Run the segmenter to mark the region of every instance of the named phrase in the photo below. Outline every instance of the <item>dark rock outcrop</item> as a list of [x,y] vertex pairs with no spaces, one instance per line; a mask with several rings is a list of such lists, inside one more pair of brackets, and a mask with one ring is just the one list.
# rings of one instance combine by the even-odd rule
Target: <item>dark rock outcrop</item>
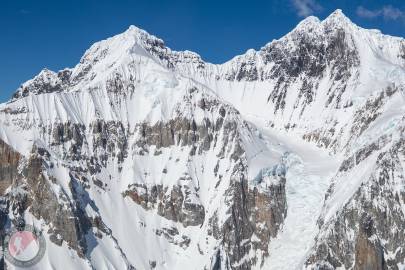
[[13,100],[17,99],[28,96],[28,95],[32,94],[36,95],[45,93],[60,92],[64,90],[71,74],[71,70],[66,69],[56,73],[47,69],[44,69],[33,79],[20,86],[17,90],[13,96]]
[[135,202],[147,210],[153,209],[157,209],[157,213],[161,216],[173,221],[182,223],[185,227],[190,226],[197,226],[203,224],[205,217],[205,209],[200,203],[196,203],[198,200],[198,192],[192,190],[186,185],[177,185],[170,188],[160,185],[156,185],[149,187],[144,184],[132,184],[129,188],[123,195],[128,196]]
[[0,140],[0,196],[4,195],[6,190],[13,182],[18,176],[18,166],[21,158],[20,154],[13,149],[7,144],[4,141]]
[[341,210],[337,212],[335,217],[326,223],[321,218],[319,222],[322,234],[318,235],[314,251],[307,261],[307,265],[312,269],[335,269],[339,267],[359,269],[398,269],[397,263],[405,264],[405,252],[403,245],[405,238],[404,224],[405,218],[403,211],[405,204],[405,191],[398,187],[404,185],[405,174],[402,161],[405,157],[405,141],[401,139],[386,150],[380,152],[376,160],[376,165],[368,179],[364,179],[363,183]]
[[[225,194],[225,199],[228,209],[227,213],[229,216],[223,224],[219,224],[217,213],[209,220],[211,230],[208,232],[221,242],[221,247],[224,252],[222,260],[221,264],[230,265],[232,269],[250,269],[254,265],[263,263],[263,260],[268,254],[268,246],[272,237],[275,237],[282,225],[287,213],[287,204],[285,192],[285,182],[286,180],[284,175],[266,176],[277,179],[277,181],[271,181],[265,188],[261,187],[250,187],[243,175],[239,180],[233,181]],[[242,163],[234,170],[235,176],[240,174],[244,169]],[[246,256],[253,250],[256,256],[246,259]],[[262,261],[257,261],[260,257]]]
[[[29,193],[28,198],[31,206],[29,210],[37,219],[44,219],[46,223],[50,225],[49,234],[51,235],[50,240],[59,245],[64,241],[72,248],[76,250],[80,256],[84,257],[87,248],[85,236],[91,226],[90,222],[81,208],[80,202],[70,198],[66,192],[62,188],[59,193],[55,193],[52,187],[56,180],[49,176],[44,169],[49,163],[49,154],[46,150],[40,149],[36,152],[34,147],[34,151],[29,160],[26,168],[23,173],[27,183],[27,189]],[[75,194],[72,181],[70,182],[70,193]]]

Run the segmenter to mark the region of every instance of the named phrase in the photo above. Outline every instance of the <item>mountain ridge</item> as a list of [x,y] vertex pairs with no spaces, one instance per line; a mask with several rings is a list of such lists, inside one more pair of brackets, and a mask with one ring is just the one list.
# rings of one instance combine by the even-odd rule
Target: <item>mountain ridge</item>
[[[94,44],[85,52],[78,65],[83,61],[87,54],[91,54],[90,52],[93,47],[99,46],[103,43],[107,44],[112,42],[117,39],[121,40],[120,44],[127,44],[126,38],[135,40],[134,41],[133,45],[145,46],[145,42],[154,42],[156,46],[163,50],[166,53],[189,59],[190,58],[197,62],[216,67],[221,67],[232,62],[236,59],[246,57],[253,54],[253,52],[258,53],[275,42],[280,41],[285,39],[293,33],[301,30],[304,32],[308,30],[305,26],[310,25],[313,27],[323,25],[330,23],[341,26],[347,26],[354,27],[363,31],[376,34],[382,38],[387,38],[395,40],[399,42],[405,43],[403,37],[395,37],[383,34],[374,30],[370,30],[359,27],[353,23],[350,19],[343,14],[342,10],[338,9],[321,21],[320,19],[311,15],[302,21],[291,31],[284,36],[267,43],[259,50],[250,49],[249,48],[245,54],[238,55],[221,64],[214,64],[204,61],[199,54],[188,50],[182,51],[178,51],[172,50],[164,44],[163,40],[133,25],[129,26],[127,30],[122,33],[101,41]],[[77,66],[72,68],[66,68],[56,72],[56,74],[70,72],[77,68]],[[50,71],[46,68],[33,78],[35,78],[41,75],[45,71]],[[21,86],[31,81],[30,79]],[[401,52],[405,55],[405,49]]]

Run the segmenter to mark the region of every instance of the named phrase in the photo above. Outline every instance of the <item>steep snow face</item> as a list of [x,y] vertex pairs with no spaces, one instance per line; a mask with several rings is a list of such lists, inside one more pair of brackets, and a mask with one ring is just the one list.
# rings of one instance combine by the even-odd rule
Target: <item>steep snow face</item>
[[[184,267],[202,269],[212,264],[226,264],[243,268],[262,263],[268,254],[267,247],[270,236],[276,236],[285,216],[285,172],[261,176],[261,167],[250,166],[257,155],[273,157],[260,163],[264,169],[279,165],[281,157],[271,155],[264,141],[252,126],[245,122],[239,112],[218,97],[211,89],[191,79],[180,75],[158,61],[135,43],[123,44],[126,56],[121,58],[121,35],[108,42],[97,44],[90,49],[76,68],[72,69],[65,90],[24,92],[10,103],[1,105],[1,139],[24,156],[15,166],[21,166],[21,172],[12,177],[12,186],[4,194],[10,206],[9,220],[21,216],[45,230],[50,248],[62,254],[71,249],[76,259],[68,264],[75,268],[150,268],[169,269]],[[40,263],[42,269],[51,269],[53,265],[61,265],[59,258],[49,256]],[[96,54],[100,50],[112,50],[112,55]],[[105,58],[115,62],[115,66],[106,65]],[[143,248],[134,248],[133,241],[138,241]],[[30,80],[23,87],[34,85]],[[45,72],[37,78],[47,78]],[[186,256],[177,259],[179,252]],[[21,189],[21,194],[15,195],[17,189]],[[48,73],[56,79],[55,73]],[[46,85],[50,80],[42,80]]]
[[[355,26],[341,11],[337,10],[324,20],[309,16],[286,36],[268,43],[258,51],[251,50],[220,65],[205,63],[197,53],[172,51],[158,38],[132,25],[126,32],[94,44],[75,67],[55,73],[46,69],[18,89],[10,102],[0,105],[0,153],[14,158],[0,159],[0,198],[7,203],[0,210],[0,224],[10,227],[10,221],[21,216],[46,231],[48,249],[40,269],[68,266],[73,269],[257,269],[348,268],[363,269],[365,258],[376,267],[382,263],[394,267],[405,263],[398,239],[403,239],[404,215],[402,178],[403,99],[405,72],[405,40]],[[396,211],[388,223],[382,222],[386,205]],[[389,191],[394,200],[375,189]],[[395,230],[387,232],[386,227],[394,226]],[[339,241],[334,241],[334,235],[339,235]],[[341,246],[350,247],[342,252]]]
[[[233,205],[234,189],[239,188],[247,194],[255,189],[255,183],[246,180],[248,174],[258,175],[258,171],[250,172],[247,164],[257,152],[268,152],[264,143],[234,109],[220,100],[208,90],[192,84],[190,80],[163,76],[158,73],[157,80],[148,81],[141,87],[136,87],[133,95],[123,96],[109,93],[110,88],[79,92],[62,92],[29,96],[15,101],[2,110],[2,139],[25,155],[28,160],[27,168],[40,165],[32,172],[15,181],[25,192],[25,201],[32,201],[32,206],[27,209],[17,203],[22,200],[5,193],[15,211],[9,217],[14,217],[22,214],[46,230],[50,241],[49,246],[54,249],[59,245],[71,247],[92,266],[104,268],[105,264],[98,265],[100,257],[108,257],[106,263],[116,269],[128,267],[147,268],[151,262],[161,268],[173,269],[177,266],[198,265],[199,270],[209,264],[223,240],[220,232],[234,225],[229,210]],[[271,186],[283,185],[275,175],[259,181],[262,186],[255,194],[266,198]],[[266,250],[253,246],[254,234],[268,229],[259,228],[236,236],[245,240],[245,246],[264,254]],[[238,257],[226,259],[233,246],[225,246],[224,262],[239,263]],[[53,265],[59,265],[58,258],[50,258],[40,266],[45,269]],[[277,220],[270,224],[274,235],[283,220]],[[141,249],[132,247],[135,240],[149,244]],[[182,260],[174,260],[177,252],[190,253]],[[78,224],[57,221],[74,216]],[[45,198],[34,182],[39,182],[47,194]],[[19,144],[20,139],[30,142],[30,146]],[[251,207],[252,215],[263,206]],[[242,183],[247,186],[233,188],[234,183]],[[83,268],[82,260],[78,260],[75,267]],[[143,106],[138,113],[136,101]],[[280,207],[280,219],[284,214],[284,208]],[[199,262],[195,262],[195,254],[200,254]],[[58,205],[62,206],[63,211],[54,210]],[[129,120],[128,116],[139,114]],[[267,167],[276,164],[262,164]],[[144,100],[134,100],[134,96]],[[246,263],[257,257],[253,256]]]

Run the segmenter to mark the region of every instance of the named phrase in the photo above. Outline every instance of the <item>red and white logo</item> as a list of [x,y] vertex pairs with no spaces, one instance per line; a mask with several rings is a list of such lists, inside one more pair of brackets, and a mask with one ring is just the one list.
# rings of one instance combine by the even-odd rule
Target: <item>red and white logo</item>
[[11,235],[8,245],[9,254],[16,259],[22,261],[28,261],[34,258],[38,253],[40,248],[39,243],[36,236],[30,231],[18,231]]
[[23,267],[29,267],[34,265],[39,262],[42,258],[44,254],[45,250],[45,240],[42,234],[35,231],[31,226],[27,225],[21,230],[14,230],[6,235],[6,253],[5,253],[7,260],[16,266]]

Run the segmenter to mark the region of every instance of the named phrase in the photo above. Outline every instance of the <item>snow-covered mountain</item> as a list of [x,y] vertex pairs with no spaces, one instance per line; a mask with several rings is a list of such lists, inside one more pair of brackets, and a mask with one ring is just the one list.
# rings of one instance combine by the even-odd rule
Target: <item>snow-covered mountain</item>
[[37,266],[41,269],[405,269],[405,157],[404,138],[405,40],[357,27],[339,9],[324,20],[308,17],[286,36],[268,43],[258,51],[251,50],[220,65],[205,62],[198,54],[189,51],[177,52],[166,47],[163,41],[133,26],[123,33],[94,44],[75,67],[56,72],[45,69],[34,78],[22,84],[8,103],[0,104],[0,225],[7,228],[19,217],[43,230],[47,244],[46,254]]

